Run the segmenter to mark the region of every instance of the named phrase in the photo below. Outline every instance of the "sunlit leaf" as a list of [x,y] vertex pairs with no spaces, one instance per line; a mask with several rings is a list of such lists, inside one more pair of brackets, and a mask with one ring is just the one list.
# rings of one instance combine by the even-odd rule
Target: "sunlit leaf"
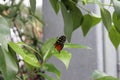
[[94,79],[96,79],[107,76],[109,75],[105,73],[97,70],[95,70],[92,75],[93,80]]
[[50,2],[53,8],[56,13],[57,14],[59,10],[59,0],[50,0]]
[[29,0],[32,13],[34,14],[36,10],[36,0]]
[[22,45],[28,48],[39,55],[41,58],[42,56],[42,54],[40,53],[30,46],[29,46],[26,44],[22,42],[18,42],[17,44]]
[[92,76],[93,80],[118,80],[118,79],[107,74],[103,72],[99,71],[95,70],[97,71],[94,71]]
[[115,10],[115,12],[117,16],[118,19],[120,19],[120,1],[116,0],[112,0],[113,2],[113,6]]
[[18,67],[15,61],[15,60],[10,53],[1,47],[1,44],[0,47],[0,60],[1,58],[0,63],[0,70],[4,78],[4,80],[10,80],[8,79],[15,80],[16,79],[16,75],[18,71]]
[[79,0],[82,1],[83,4],[88,4],[88,0]]
[[108,31],[110,31],[110,30],[112,26],[111,14],[110,13],[107,9],[103,8],[101,8],[101,15],[103,23]]
[[91,15],[92,19],[93,23],[92,21],[92,26],[94,26],[100,22],[101,21],[101,17],[97,16],[96,14],[92,13]]
[[45,45],[44,43],[42,47],[43,59],[44,61],[51,57],[52,56],[52,52],[50,52],[54,49],[54,45],[57,39],[58,38],[53,38],[45,42]]
[[113,16],[113,22],[116,29],[120,34],[120,19],[118,19],[116,13],[114,11]]
[[37,73],[42,76],[48,80],[54,80],[54,79],[46,74],[41,73]]
[[87,49],[91,49],[87,46],[86,46],[78,44],[69,43],[65,43],[64,46],[64,48],[80,48],[84,49],[82,48]]
[[117,31],[113,26],[109,33],[109,36],[111,41],[116,49],[117,49],[120,43],[120,33],[118,32]]
[[34,54],[25,50],[24,49],[25,57],[23,58],[25,62],[32,66],[37,67],[39,68],[40,66],[40,62],[39,62]]
[[102,77],[95,80],[120,80],[116,78],[111,76],[105,76],[107,77]]
[[64,5],[64,4],[61,3],[61,9],[63,17],[64,23],[64,33],[66,36],[69,42],[70,42],[73,30],[73,25],[72,16],[69,12],[71,11],[68,11]]
[[18,45],[12,42],[9,42],[9,46],[18,54],[22,56],[24,61],[32,66],[36,67],[40,67],[40,63],[39,62],[33,53],[28,52],[23,49]]
[[60,76],[61,74],[59,70],[52,64],[44,64],[44,66],[43,66],[46,71],[54,73],[57,77],[57,80],[60,80]]
[[58,54],[54,54],[54,56],[64,63],[64,64],[66,68],[67,69],[68,69],[70,60],[72,56],[72,54],[64,50],[63,50]]
[[3,47],[6,49],[7,49],[7,44],[10,40],[10,29],[6,20],[4,20],[6,19],[0,16],[0,43],[2,46]]
[[89,30],[94,26],[100,22],[101,18],[91,15],[87,14],[85,16],[84,14],[84,19],[82,25],[82,27],[83,35],[86,36]]

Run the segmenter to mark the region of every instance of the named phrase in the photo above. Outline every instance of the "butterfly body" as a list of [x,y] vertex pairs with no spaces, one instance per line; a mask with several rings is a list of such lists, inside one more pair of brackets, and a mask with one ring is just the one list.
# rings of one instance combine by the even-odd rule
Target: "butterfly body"
[[54,45],[57,51],[59,51],[59,52],[63,49],[65,41],[66,41],[66,37],[63,35],[64,36],[60,36]]

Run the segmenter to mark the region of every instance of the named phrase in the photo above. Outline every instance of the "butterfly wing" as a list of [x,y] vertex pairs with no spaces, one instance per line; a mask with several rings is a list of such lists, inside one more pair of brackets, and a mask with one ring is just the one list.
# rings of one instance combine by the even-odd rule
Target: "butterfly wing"
[[64,45],[65,44],[55,44],[55,48],[58,49],[56,50],[60,52],[62,49]]
[[64,45],[65,41],[66,41],[66,37],[63,35],[62,37],[61,35],[54,45],[58,52],[59,50],[59,52],[63,49]]

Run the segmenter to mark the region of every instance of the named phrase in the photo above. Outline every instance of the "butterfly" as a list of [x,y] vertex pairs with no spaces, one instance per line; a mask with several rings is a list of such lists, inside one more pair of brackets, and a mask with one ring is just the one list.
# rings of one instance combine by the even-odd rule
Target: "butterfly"
[[56,41],[54,45],[57,51],[59,52],[63,49],[65,41],[66,41],[66,36],[63,35],[59,37],[57,41]]

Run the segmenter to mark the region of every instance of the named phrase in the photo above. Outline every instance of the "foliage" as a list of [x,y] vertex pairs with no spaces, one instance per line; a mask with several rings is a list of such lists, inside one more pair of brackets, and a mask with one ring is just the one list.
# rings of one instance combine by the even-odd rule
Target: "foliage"
[[[120,17],[120,1],[118,0],[110,0],[110,3],[109,4],[105,4],[103,3],[99,0],[50,0],[50,2],[53,8],[56,13],[56,15],[59,11],[61,9],[63,17],[64,23],[64,32],[67,37],[68,41],[70,42],[73,31],[74,31],[80,27],[82,27],[82,31],[84,36],[86,36],[89,31],[92,27],[96,25],[101,21],[102,21],[104,25],[107,30],[111,41],[116,49],[117,49],[120,43],[120,36],[119,38],[120,34],[120,30],[119,27],[120,21],[119,23]],[[101,17],[96,16],[96,14],[95,14],[91,11],[85,8],[84,6],[90,4],[97,4],[99,6],[100,10]],[[105,6],[112,7],[114,8],[114,12],[112,13],[106,8],[105,7]],[[82,13],[83,9],[86,13],[84,14]],[[115,32],[116,33],[118,34],[114,36],[113,36]],[[113,33],[113,29],[115,30]]]
[[[68,68],[70,60],[72,56],[73,55],[69,52],[65,50],[63,50],[59,52],[55,49],[54,45],[57,39],[58,38],[54,38],[47,40],[49,41],[41,42],[42,36],[42,22],[39,12],[37,11],[36,4],[36,0],[29,0],[30,6],[28,7],[23,4],[23,1],[25,0],[19,0],[18,4],[15,0],[10,0],[11,2],[12,3],[0,4],[0,11],[1,9],[0,18],[0,38],[1,36],[0,45],[0,59],[1,57],[0,64],[0,77],[1,75],[4,79],[5,80],[10,80],[8,79],[14,80],[18,79],[19,80],[44,80],[44,78],[45,78],[49,80],[54,80],[53,78],[46,74],[44,73],[46,72],[50,72],[56,75],[56,79],[59,80],[60,80],[61,73],[60,72],[56,67],[55,65],[48,62],[49,59],[53,56],[57,58],[65,65],[66,69]],[[88,47],[76,44],[68,43],[67,42],[64,46],[64,48],[88,48]],[[78,8],[77,10],[76,8],[75,12],[79,12]],[[77,26],[79,25],[78,21],[77,24],[73,24]],[[73,15],[76,13],[72,13]],[[73,16],[71,17],[75,19]],[[66,17],[66,12],[65,15]],[[22,61],[22,65],[21,63]]]
[[[46,41],[44,43],[41,41],[42,37],[42,31],[41,27],[43,22],[41,19],[42,18],[36,14],[40,13],[37,11],[36,4],[36,0],[29,0],[30,6],[26,7],[23,3],[24,0],[19,0],[18,4],[15,0],[9,0],[9,2],[5,4],[0,4],[0,33],[0,38],[1,36],[0,43],[0,74],[4,79],[5,80],[10,80],[8,79],[14,80],[18,79],[19,80],[44,80],[44,78],[48,79],[49,80],[55,80],[44,72],[51,72],[55,74],[57,80],[60,80],[60,75],[61,75],[60,71],[56,68],[54,64],[49,63],[48,60],[53,56],[60,60],[65,66],[67,70],[70,60],[72,56],[72,54],[66,50],[62,50],[59,52],[55,49],[54,45],[57,39],[58,38],[53,38]],[[120,11],[120,2],[117,0],[111,0],[110,7],[112,4],[115,10],[112,17],[111,14],[106,8],[105,10],[103,3],[98,0],[50,0],[51,6],[52,4],[54,11],[55,9],[56,14],[58,13],[60,9],[62,13],[64,22],[64,33],[66,36],[68,41],[70,42],[71,40],[72,33],[81,26],[82,27],[83,35],[86,36],[89,31],[92,27],[96,25],[102,20],[105,26],[108,31],[111,41],[115,47],[116,48],[118,48],[120,41],[120,31],[119,27]],[[91,3],[99,5],[101,14],[101,17],[99,17],[94,14],[90,11],[83,7],[88,4]],[[88,49],[90,48],[82,45],[70,43],[65,43],[64,48],[84,48]],[[94,80],[106,80],[111,79],[115,80],[117,79],[109,76],[102,76],[95,78],[93,77]],[[17,42],[13,39],[15,38],[9,35],[11,34],[10,29],[18,38]],[[84,10],[88,13],[84,14],[82,13],[82,10]],[[96,72],[95,74],[100,75],[104,73],[97,74]],[[20,64],[21,62],[25,63],[21,65]],[[79,2],[83,3],[81,4],[77,3]]]
[[96,71],[93,72],[92,79],[95,80],[118,80],[118,79],[111,76],[107,74],[96,70]]
[[[120,43],[120,24],[119,26],[120,22],[120,0],[110,0],[110,3],[108,4],[101,3],[103,2],[99,0],[50,0],[50,2],[53,8],[57,15],[60,9],[61,11],[63,16],[64,24],[64,34],[66,35],[69,42],[71,41],[71,37],[73,32],[80,27],[82,28],[83,35],[86,36],[90,29],[96,25],[100,23],[100,21],[102,21],[104,25],[108,32],[109,36],[110,39],[116,49],[117,49]],[[96,16],[93,12],[84,7],[86,5],[93,3],[91,4],[97,4],[99,6],[100,10],[101,17]],[[98,78],[93,78],[93,80],[117,80],[117,79],[110,76],[104,76],[106,77],[101,76]],[[113,13],[108,10],[108,9],[104,7],[106,6],[111,7],[113,7],[114,11]],[[95,72],[96,75],[103,75],[103,73],[97,73]],[[86,13],[84,14],[82,13],[83,9]]]

